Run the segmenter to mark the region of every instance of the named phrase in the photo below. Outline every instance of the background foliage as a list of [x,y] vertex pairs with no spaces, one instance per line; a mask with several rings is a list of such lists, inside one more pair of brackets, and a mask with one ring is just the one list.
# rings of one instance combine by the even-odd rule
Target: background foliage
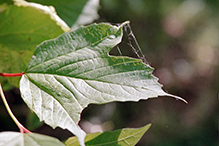
[[[176,146],[185,145],[189,146],[198,145],[218,145],[218,131],[217,127],[218,113],[217,99],[219,84],[219,70],[218,66],[219,50],[219,20],[218,12],[219,2],[216,0],[210,0],[205,2],[201,0],[161,0],[153,1],[137,0],[133,1],[129,0],[101,0],[101,8],[99,11],[100,18],[97,22],[109,22],[116,23],[130,20],[133,31],[145,55],[147,60],[155,69],[154,74],[160,78],[160,81],[168,92],[185,98],[190,103],[187,105],[172,98],[164,98],[152,99],[135,103],[131,102],[121,103],[116,102],[104,105],[90,105],[82,114],[82,119],[80,123],[83,129],[89,132],[112,130],[127,127],[140,127],[148,123],[154,123],[150,129],[141,140],[138,145],[164,146],[178,145]],[[17,88],[14,88],[6,93],[7,99],[14,113],[22,123],[26,123],[33,131],[54,136],[63,140],[72,135],[67,131],[58,128],[54,131],[49,126],[40,124],[40,127],[33,127],[34,123],[39,123],[21,99]],[[3,105],[2,101],[0,101],[0,131],[10,130],[19,131],[8,115]],[[131,48],[126,45],[125,39],[119,47],[123,55],[134,56]],[[120,55],[116,48],[110,53]]]

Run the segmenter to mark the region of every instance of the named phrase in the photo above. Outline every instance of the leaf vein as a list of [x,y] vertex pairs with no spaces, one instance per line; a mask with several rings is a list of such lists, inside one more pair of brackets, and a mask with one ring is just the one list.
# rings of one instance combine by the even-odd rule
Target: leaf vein
[[[54,75],[54,79],[60,84],[73,95],[74,98],[75,96],[75,100],[73,101],[76,101],[80,107],[82,110],[83,108],[77,99],[77,98],[74,93],[74,92],[71,91],[68,87],[61,83],[61,81],[55,76]],[[67,79],[69,80],[68,77]],[[72,85],[74,86],[73,83]]]
[[[113,34],[107,34],[107,35],[99,40],[96,41],[88,45],[84,46],[80,48],[75,48],[74,52],[77,52],[75,51],[80,50],[84,48],[87,48],[96,44],[97,44],[102,41],[109,37],[109,36]],[[57,56],[56,58],[62,56],[68,55],[68,54],[72,53],[72,51],[64,54],[62,54]],[[37,65],[39,65],[48,61],[53,60],[51,59],[47,60],[43,60],[45,61],[41,62],[38,64]],[[63,35],[61,36],[56,39],[53,40],[57,40],[57,39],[62,37],[65,35]],[[33,67],[31,67],[27,70],[29,70]],[[73,41],[75,40],[71,40],[71,42]],[[36,65],[32,66],[35,67]],[[66,34],[68,33],[69,34],[67,31]]]

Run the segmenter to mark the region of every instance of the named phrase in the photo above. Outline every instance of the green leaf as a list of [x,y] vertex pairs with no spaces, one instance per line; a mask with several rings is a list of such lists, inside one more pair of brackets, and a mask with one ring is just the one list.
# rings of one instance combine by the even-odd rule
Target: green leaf
[[99,0],[61,0],[63,1],[57,0],[30,0],[30,1],[38,3],[45,5],[50,5],[54,6],[57,12],[57,14],[71,27],[74,23],[74,28],[75,28],[80,25],[84,25],[93,22],[93,20],[98,18],[97,9],[99,5]]
[[8,5],[9,5],[13,2],[11,1],[7,0],[9,1],[0,1],[0,13],[6,9],[7,9]]
[[122,36],[122,28],[123,24],[119,26],[114,26],[104,23],[99,24],[94,24],[87,27],[82,27],[72,32],[65,33],[56,39],[50,41],[46,41],[38,46],[34,54],[25,71],[26,74],[22,76],[20,83],[20,88],[22,97],[29,107],[39,116],[40,120],[44,120],[48,124],[53,127],[59,126],[63,128],[66,128],[76,135],[82,144],[83,140],[84,132],[77,126],[82,110],[90,103],[102,104],[114,101],[138,101],[141,99],[146,99],[159,96],[164,96],[169,95],[160,88],[162,87],[157,81],[158,79],[152,75],[153,69],[148,65],[143,63],[140,59],[136,59],[127,57],[121,57],[109,56],[109,51],[116,45],[121,42]]
[[64,144],[57,139],[55,138],[44,135],[34,133],[30,134],[24,133],[26,134],[23,134],[19,132],[1,132],[0,135],[0,146],[64,146]]
[[[16,2],[20,6],[12,5],[8,5],[4,11],[0,13],[0,54],[0,72],[6,72],[11,73],[22,72],[25,68],[31,57],[37,45],[46,40],[57,37],[65,31],[62,28],[66,27],[60,23],[51,16],[53,15],[48,12],[35,6],[33,6],[26,2],[22,3]],[[12,79],[10,77],[10,80],[14,81],[17,86],[20,78],[16,78]]]
[[[13,4],[13,0],[0,0],[0,5],[2,4],[6,5],[4,4]],[[1,10],[0,12],[1,14]]]
[[[105,146],[133,146],[139,141],[146,131],[150,128],[151,124],[149,124],[141,128],[129,128],[118,130],[111,132],[102,132],[104,133],[99,132],[95,133],[87,134],[85,141],[86,146],[100,146],[98,145]],[[80,146],[78,141],[76,137],[70,137],[65,143],[66,146]]]
[[27,129],[33,131],[31,130],[36,130],[34,129],[38,128],[44,124],[43,122],[40,122],[38,117],[34,112],[30,111],[29,112],[28,116],[27,114],[26,127]]

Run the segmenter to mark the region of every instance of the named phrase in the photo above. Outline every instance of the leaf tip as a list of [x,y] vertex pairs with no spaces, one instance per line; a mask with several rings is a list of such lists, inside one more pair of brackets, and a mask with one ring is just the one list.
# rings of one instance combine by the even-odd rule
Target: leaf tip
[[120,25],[118,26],[121,28],[128,24],[130,24],[130,21],[126,21],[124,22]]
[[152,126],[152,123],[150,123],[145,126],[144,127],[146,131]]
[[189,103],[184,99],[178,96],[173,95],[171,94],[167,94],[167,96],[173,97],[177,99],[175,100],[180,100],[187,104]]

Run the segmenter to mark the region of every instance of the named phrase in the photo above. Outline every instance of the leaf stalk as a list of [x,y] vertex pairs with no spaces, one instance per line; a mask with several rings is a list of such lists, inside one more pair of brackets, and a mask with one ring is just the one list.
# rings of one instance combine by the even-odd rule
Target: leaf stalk
[[21,76],[26,73],[21,72],[23,73],[0,73],[0,76],[9,77],[14,77]]
[[17,119],[12,112],[10,108],[4,95],[3,90],[0,82],[0,94],[2,98],[4,104],[6,108],[6,109],[10,116],[16,124],[20,130],[21,133],[33,133],[31,132],[24,127]]

